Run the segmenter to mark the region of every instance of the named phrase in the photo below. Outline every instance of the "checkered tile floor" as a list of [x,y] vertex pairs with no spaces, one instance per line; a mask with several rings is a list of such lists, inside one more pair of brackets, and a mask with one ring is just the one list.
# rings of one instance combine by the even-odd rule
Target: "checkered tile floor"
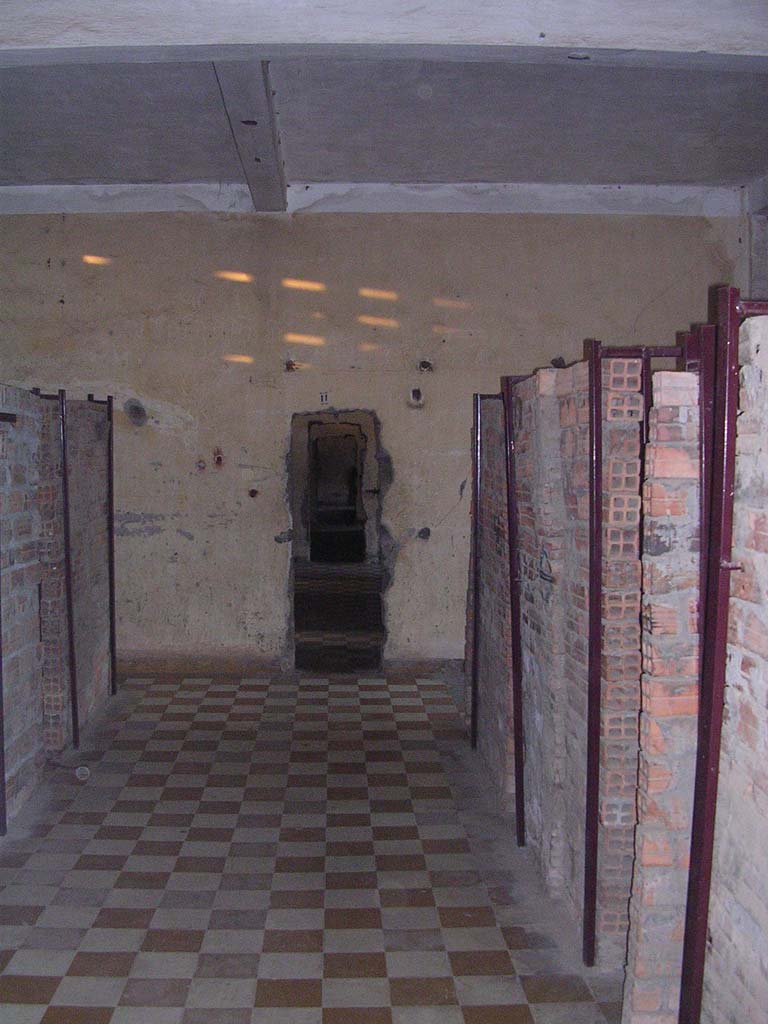
[[[547,912],[528,867],[516,868],[508,823],[483,805],[483,780],[467,747],[452,701],[440,679],[380,678],[129,679],[107,717],[77,756],[50,772],[50,782],[0,842],[0,1019],[6,1024],[399,1024],[599,1024],[620,1019],[618,979],[581,974],[560,944],[557,907]],[[78,762],[90,765],[91,779],[79,784],[71,770]],[[552,936],[535,926],[549,912]]]

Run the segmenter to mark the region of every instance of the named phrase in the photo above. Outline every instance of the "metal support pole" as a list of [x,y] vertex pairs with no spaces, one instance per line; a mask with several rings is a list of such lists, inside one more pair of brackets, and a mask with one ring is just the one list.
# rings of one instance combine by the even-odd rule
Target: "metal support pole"
[[517,845],[522,848],[526,843],[525,805],[523,697],[522,674],[522,657],[518,517],[516,485],[512,387],[524,377],[505,377],[500,381],[504,408],[506,460],[507,505],[511,633],[511,672],[513,747],[515,786],[515,816]]
[[[683,950],[679,1024],[699,1024],[701,1009],[706,949],[725,685],[735,475],[736,425],[738,406],[738,337],[739,333],[738,288],[717,288],[717,327],[714,375],[714,397],[711,436],[711,474],[707,465],[710,438],[709,425],[702,423],[702,497],[706,494],[704,509],[708,512],[706,592],[703,607],[703,631],[701,651],[698,737],[688,892]],[[710,399],[706,374],[702,373],[703,413]],[[705,364],[706,348],[702,346],[702,364]]]
[[63,389],[58,392],[62,465],[63,514],[65,565],[65,587],[68,624],[68,652],[73,745],[76,750],[80,742],[77,675],[72,570],[70,515],[68,460],[67,445],[67,408],[66,393]]
[[107,399],[108,443],[107,492],[109,600],[110,634],[110,692],[113,696],[117,691],[116,617],[115,576],[115,544],[114,521],[114,399],[110,394]]
[[588,651],[587,736],[584,887],[583,892],[583,959],[586,966],[593,966],[595,961],[597,896],[601,689],[602,601],[602,348],[600,341],[588,340],[585,344],[585,357],[588,362],[589,384],[589,424],[590,446],[589,479],[589,544]]
[[481,395],[473,394],[473,502],[472,547],[473,573],[472,581],[473,595],[473,643],[472,652],[471,685],[470,738],[472,748],[476,749],[478,740],[479,688],[480,597],[480,573],[479,569],[481,470],[482,442],[481,437],[482,422],[481,413]]

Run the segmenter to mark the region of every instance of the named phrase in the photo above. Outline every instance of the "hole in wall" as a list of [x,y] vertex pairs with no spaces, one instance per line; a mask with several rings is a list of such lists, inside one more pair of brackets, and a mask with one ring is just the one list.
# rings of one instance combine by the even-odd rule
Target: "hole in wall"
[[130,422],[136,426],[142,426],[146,424],[148,419],[148,415],[144,406],[139,400],[131,398],[124,402],[123,409]]

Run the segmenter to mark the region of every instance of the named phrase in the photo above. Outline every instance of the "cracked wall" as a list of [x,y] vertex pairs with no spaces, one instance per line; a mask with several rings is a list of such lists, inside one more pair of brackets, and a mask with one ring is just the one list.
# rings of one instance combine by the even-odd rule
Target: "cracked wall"
[[[471,392],[496,392],[501,374],[526,372],[558,355],[575,358],[585,335],[621,344],[669,336],[682,321],[704,319],[707,286],[714,281],[742,278],[745,258],[736,219],[506,215],[256,215],[183,214],[3,217],[2,302],[4,321],[0,348],[6,381],[49,389],[65,386],[73,397],[111,392],[116,396],[116,462],[118,645],[123,657],[228,661],[281,657],[285,647],[290,544],[274,540],[292,527],[286,500],[285,459],[292,413],[331,407],[376,409],[397,472],[383,502],[382,520],[399,552],[388,597],[389,658],[461,658],[469,535],[469,493],[460,486],[470,475]],[[123,410],[130,399],[145,407],[146,421]],[[408,404],[412,388],[423,390],[423,406]],[[102,255],[108,263],[83,264],[84,254]],[[284,281],[311,282],[319,288],[286,287]],[[418,370],[420,360],[432,361],[432,373]]]

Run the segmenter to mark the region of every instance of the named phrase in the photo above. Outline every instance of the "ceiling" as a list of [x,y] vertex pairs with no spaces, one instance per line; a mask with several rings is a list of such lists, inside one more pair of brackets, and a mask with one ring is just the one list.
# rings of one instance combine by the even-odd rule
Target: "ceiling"
[[400,59],[391,55],[370,59],[306,55],[271,59],[144,61],[0,67],[0,194],[4,187],[208,183],[247,185],[256,210],[279,210],[285,207],[285,185],[324,183],[498,183],[737,187],[768,175],[768,69],[732,59],[722,68],[711,62],[657,66],[608,64],[550,51],[538,61]]

